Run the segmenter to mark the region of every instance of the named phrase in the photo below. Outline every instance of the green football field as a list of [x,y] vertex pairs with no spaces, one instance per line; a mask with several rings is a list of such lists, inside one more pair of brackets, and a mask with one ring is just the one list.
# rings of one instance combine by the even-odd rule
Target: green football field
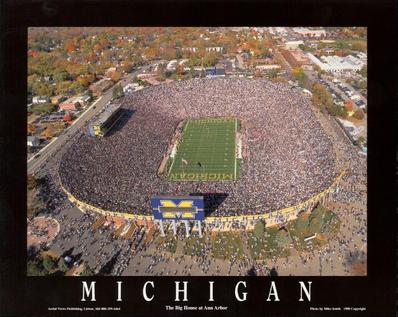
[[238,120],[225,118],[208,118],[206,119],[193,119],[187,121],[184,128],[183,139],[179,146],[169,169],[168,179],[176,181],[196,181],[200,180],[205,181],[234,180],[238,178],[239,170],[239,163],[236,158],[236,134],[238,127]]

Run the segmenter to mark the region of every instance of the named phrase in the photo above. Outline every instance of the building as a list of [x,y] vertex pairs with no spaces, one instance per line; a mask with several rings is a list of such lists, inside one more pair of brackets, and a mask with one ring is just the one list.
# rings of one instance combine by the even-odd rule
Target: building
[[280,69],[280,65],[272,64],[274,65],[258,65],[254,68],[256,68],[256,70],[265,71],[277,70]]
[[27,139],[27,145],[30,147],[35,147],[39,146],[40,142],[40,139],[38,137],[34,136],[28,136]]
[[55,105],[59,105],[60,103],[66,99],[66,97],[62,95],[56,95],[58,96],[51,97],[51,103]]
[[92,99],[93,98],[89,95],[82,95],[75,97],[75,100],[79,102],[80,103],[82,107],[86,107]]
[[215,52],[222,53],[224,49],[222,48],[224,47],[207,47],[205,48],[206,52]]
[[64,114],[62,113],[54,113],[52,114],[51,114],[41,117],[39,122],[42,123],[46,123],[53,122],[62,121],[64,117]]
[[304,45],[304,42],[302,40],[298,40],[296,41],[289,41],[285,42],[284,47],[287,49],[296,49],[300,46],[298,45]]
[[186,51],[194,53],[198,51],[198,48],[196,47],[186,47],[182,48],[182,51]]
[[59,105],[60,110],[77,111],[78,109],[79,111],[82,106],[80,102],[77,97],[72,97],[68,99],[60,104]]
[[105,73],[106,77],[111,78],[113,74],[117,71],[117,68],[115,67],[111,67],[109,68],[105,71]]
[[99,96],[104,92],[110,88],[114,85],[113,81],[107,78],[104,78],[92,84],[89,88],[95,96]]
[[326,31],[322,29],[319,29],[315,30],[302,27],[295,27],[294,29],[293,27],[293,32],[302,37],[311,38],[318,38],[325,37],[326,35]]
[[298,49],[294,49],[296,50],[281,50],[281,53],[285,59],[292,67],[296,67],[304,65],[309,65],[311,62],[310,58],[304,54],[302,50]]
[[32,103],[35,104],[46,103],[50,103],[51,101],[49,97],[47,96],[34,96],[32,99]]
[[307,52],[307,55],[311,61],[313,63],[321,68],[321,70],[334,73],[336,72],[351,71],[359,71],[365,64],[365,62],[351,55],[345,57],[335,56],[321,56],[319,59],[312,54]]

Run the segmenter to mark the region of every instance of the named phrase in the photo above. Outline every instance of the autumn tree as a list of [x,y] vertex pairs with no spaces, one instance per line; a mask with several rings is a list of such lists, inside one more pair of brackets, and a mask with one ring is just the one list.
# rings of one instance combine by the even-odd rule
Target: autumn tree
[[36,128],[34,124],[30,123],[28,123],[27,128],[28,135],[32,135],[36,133]]
[[74,40],[75,39],[68,39],[67,41],[66,39],[64,46],[67,52],[69,53],[73,52],[76,48],[76,44]]
[[183,75],[185,71],[184,70],[184,66],[181,64],[177,64],[176,67],[176,74],[181,75]]
[[52,126],[50,125],[48,125],[44,132],[43,133],[43,134],[46,139],[50,139],[54,136],[54,132]]
[[116,83],[117,82],[119,81],[121,77],[121,73],[117,71],[113,72],[113,73],[111,77],[111,80]]
[[362,109],[360,108],[359,108],[354,112],[353,117],[359,120],[363,120],[365,116],[365,115]]
[[308,78],[304,71],[301,67],[296,67],[294,68],[292,73],[295,80],[297,80],[298,83],[300,87],[307,87],[308,85]]
[[27,177],[27,186],[28,190],[32,190],[33,189],[37,186],[37,182],[35,177],[31,174],[28,174]]

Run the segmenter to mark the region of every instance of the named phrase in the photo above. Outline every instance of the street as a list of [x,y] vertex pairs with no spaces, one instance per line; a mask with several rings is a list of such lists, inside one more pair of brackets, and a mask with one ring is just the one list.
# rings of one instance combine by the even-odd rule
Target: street
[[[82,114],[75,120],[71,126],[64,131],[61,135],[54,139],[45,147],[30,159],[28,160],[27,169],[27,174],[35,174],[46,161],[53,155],[55,151],[59,150],[61,146],[68,142],[73,135],[77,132],[89,121],[99,113],[101,112],[108,102],[112,100],[112,89],[110,89],[106,92],[97,100]],[[140,69],[133,72],[120,81],[121,86],[123,87],[133,80],[140,72],[147,69],[152,66],[152,64],[143,67]]]

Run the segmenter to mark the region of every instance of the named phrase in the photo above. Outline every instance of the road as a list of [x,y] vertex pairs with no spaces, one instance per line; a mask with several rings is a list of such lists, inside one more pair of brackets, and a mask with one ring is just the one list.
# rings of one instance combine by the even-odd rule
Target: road
[[[53,140],[46,146],[42,149],[27,162],[27,174],[35,174],[46,161],[59,149],[66,143],[70,140],[73,135],[77,132],[90,120],[101,111],[106,106],[108,102],[112,100],[112,89],[110,89],[106,92],[97,100],[83,113],[74,121],[72,125],[68,128],[58,137]],[[152,66],[152,64],[143,67],[140,69],[130,74],[125,77],[119,82],[123,87],[133,80],[140,72],[147,69]]]

